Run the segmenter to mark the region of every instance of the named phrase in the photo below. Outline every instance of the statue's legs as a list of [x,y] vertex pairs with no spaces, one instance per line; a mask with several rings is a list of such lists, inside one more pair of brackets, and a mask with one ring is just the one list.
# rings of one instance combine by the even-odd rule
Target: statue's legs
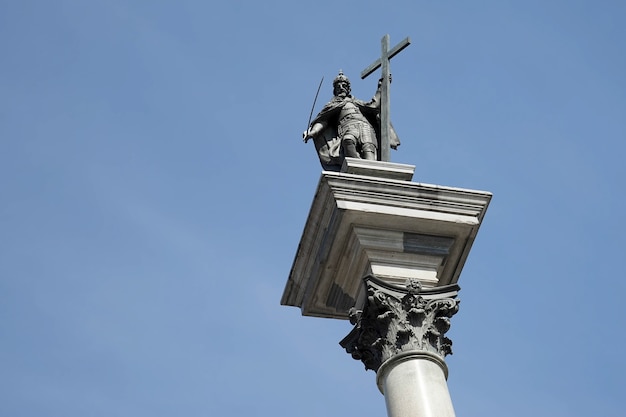
[[369,123],[358,121],[352,121],[351,123],[339,126],[339,132],[342,137],[342,146],[346,157],[370,160],[377,160],[377,152],[375,131],[374,130]]
[[375,145],[371,143],[364,143],[362,146],[362,158],[368,160],[377,160],[377,150]]
[[345,156],[353,158],[361,158],[356,148],[357,139],[353,135],[349,134],[345,134],[342,140],[342,144]]

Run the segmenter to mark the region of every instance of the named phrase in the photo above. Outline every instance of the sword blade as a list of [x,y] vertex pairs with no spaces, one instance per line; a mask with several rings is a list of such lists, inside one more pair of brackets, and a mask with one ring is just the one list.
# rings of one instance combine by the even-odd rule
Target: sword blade
[[305,131],[308,132],[310,125],[315,106],[324,78],[323,76],[320,82],[314,99],[309,118],[307,126]]

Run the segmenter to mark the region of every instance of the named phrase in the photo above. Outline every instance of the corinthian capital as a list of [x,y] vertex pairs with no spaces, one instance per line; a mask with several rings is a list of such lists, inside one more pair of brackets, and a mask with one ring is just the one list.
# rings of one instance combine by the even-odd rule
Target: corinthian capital
[[367,369],[377,370],[386,360],[404,352],[415,351],[428,352],[444,359],[446,355],[451,354],[452,341],[444,335],[450,329],[450,319],[458,310],[459,302],[456,298],[459,288],[456,284],[443,287],[423,289],[417,280],[409,280],[405,287],[392,286],[372,276],[364,278],[366,299],[362,310],[351,309],[350,320],[356,326],[340,343],[353,358],[362,361]]

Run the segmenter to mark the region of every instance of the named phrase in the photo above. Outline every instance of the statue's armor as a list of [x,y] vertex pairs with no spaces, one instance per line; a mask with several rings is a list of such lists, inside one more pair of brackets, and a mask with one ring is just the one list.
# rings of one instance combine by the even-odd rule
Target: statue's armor
[[354,137],[359,147],[363,147],[363,145],[368,144],[367,147],[374,146],[372,147],[377,148],[377,141],[375,131],[368,121],[362,114],[357,106],[353,103],[351,99],[346,99],[340,111],[339,117],[338,130],[339,137],[343,138],[347,135]]

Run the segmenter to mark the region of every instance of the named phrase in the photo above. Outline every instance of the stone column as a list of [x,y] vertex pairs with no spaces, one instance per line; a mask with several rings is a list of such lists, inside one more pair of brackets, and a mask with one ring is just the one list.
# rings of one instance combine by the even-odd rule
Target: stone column
[[389,417],[455,417],[446,381],[447,367],[444,361],[445,355],[450,354],[452,341],[444,335],[450,327],[450,319],[458,310],[459,302],[456,298],[459,289],[456,284],[424,290],[417,279],[409,279],[404,287],[389,284],[372,276],[364,278],[365,294],[361,309],[351,309],[349,316],[354,328],[340,343],[353,358],[362,361],[366,369],[377,371],[377,384],[384,396]]
[[444,335],[450,325],[450,319],[458,310],[457,283],[491,198],[492,193],[412,182],[414,166],[385,162],[346,158],[341,172],[323,172],[314,198],[281,301],[283,305],[300,307],[302,315],[349,320],[356,326],[340,344],[354,357],[376,372],[378,385],[385,398],[389,417],[454,417],[446,380],[447,372],[444,357],[451,352],[451,341]]

